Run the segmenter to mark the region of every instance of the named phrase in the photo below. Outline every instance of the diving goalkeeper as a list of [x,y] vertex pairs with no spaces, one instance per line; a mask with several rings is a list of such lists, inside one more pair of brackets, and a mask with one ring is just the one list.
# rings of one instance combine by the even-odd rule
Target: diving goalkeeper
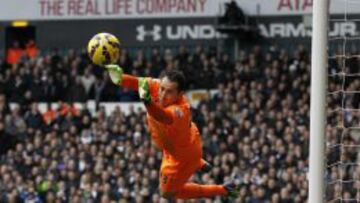
[[145,105],[147,112],[148,127],[153,141],[163,152],[163,157],[160,172],[160,190],[161,196],[167,199],[182,199],[205,198],[213,197],[219,195],[234,198],[238,195],[237,187],[233,180],[223,185],[203,185],[187,182],[191,176],[195,171],[208,169],[210,165],[202,159],[202,144],[200,135],[196,125],[191,120],[190,104],[184,95],[185,87],[185,77],[180,71],[169,71],[164,74],[158,79],[138,77],[124,74],[122,68],[117,65],[107,65],[106,67],[113,83],[117,85],[138,91],[140,99]]

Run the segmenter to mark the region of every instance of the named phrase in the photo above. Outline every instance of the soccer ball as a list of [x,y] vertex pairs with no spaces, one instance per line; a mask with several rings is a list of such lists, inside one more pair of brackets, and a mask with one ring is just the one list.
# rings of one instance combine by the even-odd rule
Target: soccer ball
[[102,66],[115,63],[118,60],[120,52],[120,43],[118,39],[113,35],[108,33],[100,33],[98,34],[97,34],[91,38],[88,44],[87,51],[88,49],[88,54],[92,62],[97,65]]

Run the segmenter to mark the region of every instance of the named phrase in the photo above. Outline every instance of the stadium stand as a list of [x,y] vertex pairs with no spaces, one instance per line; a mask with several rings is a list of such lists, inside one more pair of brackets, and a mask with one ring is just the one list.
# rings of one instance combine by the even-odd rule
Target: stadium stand
[[[135,94],[111,85],[106,75],[98,68],[89,65],[84,53],[69,52],[63,56],[55,52],[32,60],[23,58],[18,65],[12,66],[1,63],[0,130],[0,202],[136,202],[162,202],[158,192],[158,171],[162,154],[152,145],[146,126],[145,112],[131,112],[126,116],[119,107],[110,114],[106,114],[104,108],[99,108],[93,117],[86,108],[80,111],[62,104],[58,109],[50,109],[42,115],[38,110],[37,103],[44,100],[71,102],[92,99],[99,101],[133,101],[137,99]],[[140,50],[133,59],[124,51],[119,63],[127,72],[137,75],[158,76],[161,70],[176,68],[182,70],[188,77],[190,89],[203,88],[209,89],[216,88],[219,92],[213,97],[205,97],[193,111],[193,119],[198,125],[203,138],[204,158],[214,166],[210,173],[196,174],[191,179],[205,183],[221,183],[231,177],[236,177],[241,186],[241,195],[235,202],[258,203],[304,203],[307,197],[308,146],[309,142],[309,98],[310,66],[309,53],[301,46],[292,52],[276,49],[266,50],[255,45],[251,51],[241,51],[239,61],[232,62],[227,55],[217,56],[208,54],[200,47],[193,53],[188,53],[185,47],[181,47],[177,53],[165,52],[162,56],[156,48],[148,59]],[[19,108],[9,109],[9,101],[21,104]],[[224,202],[224,199],[216,198],[202,202]],[[340,175],[335,169],[329,178],[335,178]],[[359,98],[353,98],[353,104],[359,104]],[[352,86],[360,87],[358,81],[353,81]],[[340,188],[333,187],[335,197]],[[330,99],[330,106],[337,101]]]

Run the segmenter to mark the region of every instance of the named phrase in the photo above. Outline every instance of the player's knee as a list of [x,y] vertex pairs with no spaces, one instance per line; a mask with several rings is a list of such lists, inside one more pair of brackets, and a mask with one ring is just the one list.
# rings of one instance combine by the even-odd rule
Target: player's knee
[[172,192],[168,192],[166,191],[160,190],[160,195],[161,197],[166,199],[169,200],[173,199],[174,197],[173,193]]

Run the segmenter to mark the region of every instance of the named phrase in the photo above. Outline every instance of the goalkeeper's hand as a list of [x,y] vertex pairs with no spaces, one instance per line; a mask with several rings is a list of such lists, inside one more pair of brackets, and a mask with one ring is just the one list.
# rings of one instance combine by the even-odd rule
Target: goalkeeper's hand
[[106,65],[105,67],[108,71],[111,79],[113,83],[117,85],[121,85],[122,81],[122,77],[123,71],[121,67],[115,64],[110,64],[112,65]]
[[148,80],[145,79],[147,78],[140,77],[138,81],[138,91],[140,100],[147,104],[151,103],[151,98],[149,85]]

